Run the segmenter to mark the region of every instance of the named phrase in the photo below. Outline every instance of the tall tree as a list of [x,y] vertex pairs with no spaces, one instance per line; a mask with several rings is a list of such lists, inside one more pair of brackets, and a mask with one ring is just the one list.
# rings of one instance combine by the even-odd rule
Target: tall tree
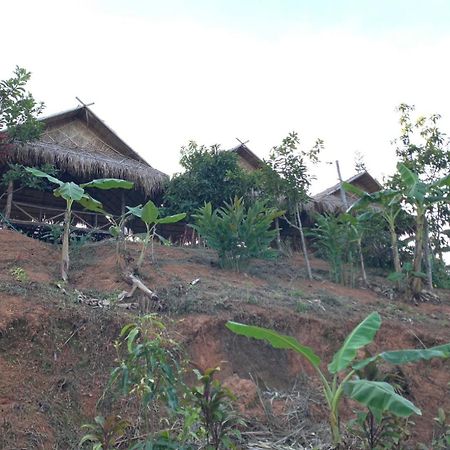
[[235,197],[247,197],[252,190],[252,177],[239,166],[236,152],[222,151],[218,146],[206,147],[191,141],[188,146],[182,148],[180,163],[185,171],[174,176],[168,184],[165,194],[164,203],[167,209],[173,214],[184,210],[189,215],[209,201],[214,209],[221,207]]
[[[447,175],[450,164],[450,143],[448,137],[440,128],[441,115],[437,114],[426,116],[414,116],[415,106],[402,104],[398,108],[400,115],[400,136],[394,141],[398,161],[418,176],[420,181],[429,184],[433,183]],[[425,243],[429,240],[436,255],[443,261],[443,253],[450,246],[450,242],[446,229],[450,220],[450,205],[442,200],[428,205],[426,209],[425,219],[427,232],[425,238]],[[401,188],[401,178],[398,172],[389,183],[395,189]]]
[[308,199],[308,191],[313,177],[307,167],[307,162],[318,163],[319,154],[323,147],[323,141],[318,138],[312,149],[306,151],[299,149],[300,140],[296,132],[292,132],[284,138],[281,144],[272,148],[261,177],[260,184],[262,195],[269,199],[272,205],[287,211],[284,217],[287,222],[299,231],[308,277],[312,280],[312,274],[303,229],[301,217],[301,208]]

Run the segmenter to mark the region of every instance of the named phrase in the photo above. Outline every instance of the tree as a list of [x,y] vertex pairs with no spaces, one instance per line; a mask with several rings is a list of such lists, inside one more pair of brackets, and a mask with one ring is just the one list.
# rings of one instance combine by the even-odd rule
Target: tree
[[[416,107],[402,103],[398,108],[400,115],[400,137],[394,141],[398,161],[404,165],[418,176],[419,180],[425,183],[432,183],[447,175],[450,164],[450,143],[448,137],[439,127],[441,117],[438,113],[427,116],[412,117]],[[447,202],[439,201],[427,206],[425,218],[425,227],[426,231],[425,241],[429,242],[443,263],[443,254],[448,248],[450,243],[446,229],[450,220],[450,207]],[[402,181],[398,172],[390,181],[390,186],[397,190]]]
[[420,180],[418,175],[409,169],[406,165],[399,163],[397,167],[402,185],[403,189],[405,202],[412,208],[415,215],[415,243],[413,267],[412,292],[414,298],[420,298],[423,283],[422,268],[423,251],[426,240],[425,229],[426,212],[434,204],[440,202],[449,203],[450,199],[449,195],[450,179],[450,175],[447,175],[431,183],[426,183]]
[[323,146],[323,141],[318,139],[311,150],[305,151],[299,149],[300,140],[296,132],[292,132],[282,141],[281,145],[273,147],[270,153],[269,159],[265,161],[266,165],[260,176],[259,185],[260,195],[267,199],[271,205],[286,210],[285,219],[288,223],[299,231],[309,280],[312,276],[300,213],[302,206],[308,199],[308,192],[312,179],[307,167],[306,162],[317,163],[319,154]]
[[73,182],[64,182],[50,175],[35,168],[27,167],[26,171],[36,177],[46,179],[50,182],[58,186],[53,192],[56,197],[60,197],[66,201],[66,210],[64,216],[64,227],[62,245],[61,268],[61,278],[67,283],[70,263],[69,256],[69,242],[72,207],[74,202],[78,203],[85,208],[91,211],[98,212],[107,215],[103,208],[102,203],[92,197],[85,189],[90,188],[103,189],[117,189],[115,188],[129,189],[133,189],[133,183],[128,181],[117,179],[98,179],[85,183],[79,185]]
[[164,204],[170,214],[185,211],[189,216],[209,201],[214,209],[218,208],[235,197],[241,197],[248,198],[252,191],[253,184],[252,177],[239,166],[236,152],[222,151],[219,146],[206,147],[191,141],[188,146],[182,148],[180,163],[184,170],[182,174],[177,174],[170,180],[165,193]]
[[26,85],[32,74],[25,69],[17,66],[14,72],[14,76],[9,79],[0,81],[0,130],[5,131],[0,137],[0,144],[7,144],[13,141],[26,142],[36,139],[40,135],[43,125],[37,118],[41,113],[45,104],[36,101],[30,92],[26,91]]

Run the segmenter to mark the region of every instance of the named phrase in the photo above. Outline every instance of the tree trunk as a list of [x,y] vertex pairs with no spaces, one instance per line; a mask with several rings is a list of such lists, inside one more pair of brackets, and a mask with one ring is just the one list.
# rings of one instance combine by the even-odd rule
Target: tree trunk
[[391,243],[393,259],[395,272],[400,273],[401,271],[401,267],[399,254],[398,249],[398,240],[395,228],[395,224],[389,221],[389,227],[391,238]]
[[360,257],[361,274],[362,274],[363,281],[365,286],[368,286],[368,281],[366,272],[365,267],[364,259],[362,250],[361,241],[362,240],[358,240],[358,249]]
[[309,280],[313,280],[307,249],[303,231],[303,227],[302,224],[298,204],[296,207],[296,216],[298,224],[298,228],[300,233],[302,249],[303,250],[307,272]]
[[71,206],[72,206],[71,202],[67,202],[67,205],[64,217],[64,227],[62,245],[61,273],[61,276],[64,282],[68,282],[69,265],[70,267],[69,250],[70,227],[71,219]]
[[12,180],[8,182],[7,191],[7,195],[5,211],[4,215],[5,219],[10,219],[12,207],[13,193],[14,187],[14,183]]
[[275,224],[277,232],[276,239],[277,247],[278,251],[281,251],[281,240],[279,224],[279,219],[278,216],[275,220]]
[[428,224],[425,218],[424,225],[424,252],[426,269],[427,277],[427,287],[430,291],[433,290],[433,285],[432,266],[433,262],[432,261],[432,253],[430,245],[429,234]]
[[[424,211],[419,207],[417,208],[416,227],[415,246],[413,267],[413,271],[417,273],[421,272],[422,266],[423,251],[424,241]],[[414,297],[418,297],[422,289],[422,278],[418,276],[413,276],[412,283],[412,293]]]

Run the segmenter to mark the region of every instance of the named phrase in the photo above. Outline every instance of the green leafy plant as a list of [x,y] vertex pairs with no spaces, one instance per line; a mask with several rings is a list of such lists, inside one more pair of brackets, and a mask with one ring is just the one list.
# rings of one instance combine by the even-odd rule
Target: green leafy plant
[[14,267],[9,270],[10,275],[17,281],[20,282],[26,282],[28,279],[28,275],[26,271],[23,268],[19,267]]
[[329,412],[329,421],[333,445],[340,445],[342,441],[340,425],[339,406],[344,394],[368,408],[378,422],[382,419],[383,414],[388,412],[400,417],[408,417],[413,414],[421,414],[420,410],[411,402],[397,393],[392,385],[386,382],[363,379],[357,377],[357,372],[370,364],[380,360],[392,364],[405,364],[433,358],[450,358],[450,343],[428,349],[421,349],[401,350],[384,352],[363,360],[355,361],[358,351],[372,342],[381,325],[381,317],[377,312],[373,312],[354,328],[328,365],[328,371],[332,377],[330,382],[320,368],[321,360],[312,349],[299,343],[295,338],[283,335],[269,329],[229,321],[226,326],[232,331],[237,334],[253,338],[264,340],[276,348],[293,350],[307,360],[315,370],[321,381]]
[[89,432],[81,438],[79,445],[80,447],[89,442],[92,446],[92,450],[111,450],[117,448],[116,445],[119,440],[124,436],[126,429],[130,426],[129,422],[116,415],[112,415],[107,417],[99,416],[95,417],[95,421],[94,424],[84,424],[81,428]]
[[162,239],[156,232],[157,226],[163,224],[170,224],[178,222],[182,220],[186,217],[186,213],[181,213],[164,217],[160,217],[160,211],[150,199],[143,207],[141,205],[134,207],[127,207],[131,214],[142,220],[146,227],[146,233],[139,258],[137,264],[138,269],[141,267],[144,260],[146,250],[150,241],[152,244],[152,252],[151,250],[152,260],[154,259],[153,244],[155,236],[157,236]]
[[311,150],[305,151],[299,148],[300,138],[296,132],[292,132],[283,139],[281,144],[272,148],[269,156],[258,177],[258,196],[267,201],[269,206],[285,210],[283,217],[291,227],[295,228],[299,232],[308,278],[312,280],[312,273],[310,265],[301,216],[302,205],[308,200],[308,191],[313,178],[308,168],[308,162],[313,164],[318,162],[320,151],[324,148],[322,139],[317,139]]
[[245,425],[244,421],[237,416],[233,411],[232,402],[236,400],[231,391],[223,386],[218,380],[214,380],[214,375],[221,369],[217,367],[206,370],[202,375],[198,370],[194,370],[198,380],[201,384],[192,388],[193,401],[194,405],[199,408],[201,421],[206,433],[207,448],[213,450],[228,449],[235,448],[231,439],[233,437],[240,437],[240,433],[238,427]]
[[176,353],[177,344],[166,336],[164,325],[154,314],[144,316],[137,322],[126,325],[122,328],[119,340],[116,344],[119,364],[111,373],[108,389],[117,385],[123,395],[133,395],[137,397],[142,405],[143,416],[148,418],[149,406],[161,400],[167,407],[170,413],[177,409],[179,402],[177,391],[177,386],[180,382],[179,375],[179,366]]
[[108,178],[95,180],[85,183],[79,185],[73,182],[64,182],[36,168],[27,167],[26,171],[36,177],[41,178],[45,178],[50,182],[58,186],[53,192],[54,196],[63,198],[66,202],[66,209],[64,217],[64,229],[62,241],[61,274],[63,281],[68,281],[68,276],[70,263],[69,254],[69,244],[71,217],[73,203],[76,202],[88,210],[101,213],[106,215],[101,202],[93,198],[85,189],[93,188],[105,190],[121,188],[122,189],[132,189],[133,183],[128,181]]
[[41,113],[44,107],[43,103],[36,102],[31,93],[26,91],[26,85],[31,77],[31,73],[23,68],[16,66],[13,77],[9,79],[0,81],[0,128],[1,132],[0,141],[0,145],[14,141],[25,142],[31,141],[37,138],[42,131],[43,125],[37,118]]
[[232,268],[238,271],[247,265],[251,258],[273,258],[276,254],[269,246],[276,236],[277,230],[270,227],[275,219],[284,213],[273,208],[266,208],[264,203],[257,201],[246,209],[243,198],[235,198],[233,202],[227,203],[223,207],[213,211],[211,203],[206,204],[194,214],[195,224],[191,225],[205,240],[208,246],[217,251],[220,265],[224,268]]
[[350,421],[348,425],[348,429],[351,434],[361,439],[364,449],[373,450],[401,450],[404,442],[408,439],[410,434],[409,427],[411,423],[408,418],[398,417],[390,413],[383,413],[380,421],[376,420],[374,414],[370,411],[360,412],[356,412],[356,418]]

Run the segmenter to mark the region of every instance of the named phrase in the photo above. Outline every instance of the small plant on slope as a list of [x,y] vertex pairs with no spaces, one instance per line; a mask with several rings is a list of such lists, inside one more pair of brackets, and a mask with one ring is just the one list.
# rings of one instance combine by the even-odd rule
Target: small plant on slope
[[270,228],[273,221],[284,213],[273,208],[266,208],[264,203],[257,201],[246,209],[243,199],[236,197],[232,203],[226,203],[224,207],[213,211],[211,203],[206,204],[198,210],[194,217],[196,221],[192,226],[205,240],[208,246],[217,251],[220,264],[223,268],[232,268],[238,271],[247,265],[251,258],[269,258],[274,256],[275,252],[269,248],[270,244],[276,237],[277,230]]
[[89,193],[84,190],[87,188],[95,188],[104,190],[120,188],[125,189],[132,189],[133,183],[128,181],[116,179],[99,179],[78,185],[72,181],[68,182],[64,182],[38,169],[27,167],[26,171],[39,178],[45,178],[50,182],[59,186],[53,192],[54,196],[63,198],[66,202],[66,209],[64,217],[64,228],[62,244],[61,271],[61,276],[64,281],[68,281],[68,276],[70,263],[69,256],[69,244],[72,207],[74,202],[78,203],[88,210],[101,213],[106,214],[101,203],[93,198]]
[[239,437],[240,433],[237,427],[245,424],[233,411],[231,403],[236,399],[230,390],[222,386],[220,382],[213,379],[214,374],[221,369],[217,368],[209,369],[202,374],[197,370],[194,370],[198,380],[201,384],[192,388],[193,400],[194,405],[199,408],[201,421],[206,433],[208,449],[215,450],[235,448],[230,438],[233,435]]
[[395,392],[394,388],[389,383],[357,378],[357,371],[378,360],[393,364],[405,364],[433,358],[450,358],[450,343],[428,349],[387,351],[359,361],[355,361],[359,350],[372,342],[381,325],[381,317],[377,312],[373,312],[358,325],[348,336],[341,347],[328,365],[328,371],[332,377],[330,382],[320,368],[321,360],[311,348],[301,345],[295,338],[277,333],[269,329],[232,322],[228,322],[226,326],[232,331],[237,334],[266,341],[276,348],[293,350],[305,358],[313,367],[321,380],[325,397],[329,411],[329,422],[333,444],[338,447],[342,442],[339,411],[340,402],[344,394],[368,408],[377,421],[381,421],[384,412],[389,412],[400,417],[408,417],[413,414],[421,415],[421,411],[411,402]]
[[182,220],[186,217],[186,213],[181,213],[164,217],[159,217],[160,211],[150,199],[143,207],[141,205],[134,207],[127,207],[131,214],[141,219],[146,227],[146,233],[139,258],[137,264],[138,269],[141,267],[144,260],[146,250],[150,241],[152,242],[152,261],[153,259],[153,243],[155,236],[161,237],[155,233],[157,225],[166,224],[170,224],[178,222]]

